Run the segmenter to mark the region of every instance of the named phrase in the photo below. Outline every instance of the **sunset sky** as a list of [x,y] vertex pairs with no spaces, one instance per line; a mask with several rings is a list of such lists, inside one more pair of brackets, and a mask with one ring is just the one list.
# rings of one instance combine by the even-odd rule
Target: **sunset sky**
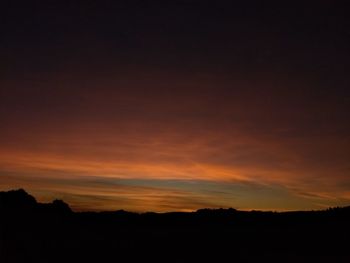
[[0,190],[23,188],[42,202],[63,198],[76,211],[94,210],[167,211],[191,211],[206,207],[232,207],[245,210],[303,210],[350,205],[350,21],[344,7],[331,1],[316,1],[312,4],[277,3],[267,5],[264,0],[240,5],[233,1],[190,1],[183,1],[119,1],[47,1],[7,2],[0,12]]

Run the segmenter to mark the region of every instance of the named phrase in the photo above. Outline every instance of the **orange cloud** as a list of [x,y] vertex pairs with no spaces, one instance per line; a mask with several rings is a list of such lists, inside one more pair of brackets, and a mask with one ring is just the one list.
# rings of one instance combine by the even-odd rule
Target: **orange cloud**
[[[112,200],[117,200],[117,194],[101,196],[102,188],[97,189],[86,187],[82,190],[78,187],[90,178],[134,180],[190,181],[224,184],[238,191],[233,185],[247,184],[259,185],[258,189],[266,188],[260,196],[253,191],[238,203],[233,202],[234,192],[220,185],[226,195],[214,194],[216,185],[212,183],[208,190],[211,194],[200,195],[199,201],[191,195],[191,190],[178,189],[176,184],[169,188],[159,187],[140,190],[137,198],[120,192],[125,198],[141,204],[144,195],[145,209],[151,210],[161,206],[149,192],[156,191],[170,204],[176,202],[166,198],[166,190],[187,209],[184,201],[188,195],[194,203],[227,206],[276,208],[280,209],[294,207],[304,208],[302,202],[308,199],[307,205],[313,208],[313,202],[319,204],[342,204],[348,200],[350,143],[343,120],[344,110],[336,98],[330,105],[324,96],[316,102],[309,98],[300,97],[301,90],[294,89],[301,85],[298,80],[284,79],[279,76],[259,76],[254,80],[246,80],[242,77],[222,74],[200,74],[193,76],[187,73],[169,72],[133,68],[120,72],[110,72],[102,76],[92,75],[84,82],[85,76],[69,72],[47,77],[47,83],[16,79],[4,84],[9,87],[1,92],[5,99],[1,104],[0,120],[2,125],[0,132],[0,173],[4,175],[8,173],[10,177],[0,177],[0,184],[4,188],[19,186],[21,181],[30,188],[31,183],[36,192],[43,188],[69,193],[76,205],[83,206],[83,199],[77,195],[100,196],[112,207]],[[58,184],[57,180],[77,178],[80,182],[73,186]],[[52,180],[44,185],[39,184],[39,178]],[[135,188],[129,187],[127,191],[136,192]],[[22,179],[15,182],[13,177]]]

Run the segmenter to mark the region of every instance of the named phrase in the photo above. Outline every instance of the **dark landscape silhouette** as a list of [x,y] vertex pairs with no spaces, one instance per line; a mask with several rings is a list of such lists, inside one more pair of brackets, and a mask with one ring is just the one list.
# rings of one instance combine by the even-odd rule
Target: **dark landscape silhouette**
[[39,203],[30,195],[21,189],[0,193],[0,262],[197,262],[349,262],[350,207],[332,208],[321,211],[297,212],[280,212],[240,211],[233,209],[202,209],[195,212],[147,213],[132,213],[121,210],[113,212],[73,212],[65,202],[56,200],[48,204]]

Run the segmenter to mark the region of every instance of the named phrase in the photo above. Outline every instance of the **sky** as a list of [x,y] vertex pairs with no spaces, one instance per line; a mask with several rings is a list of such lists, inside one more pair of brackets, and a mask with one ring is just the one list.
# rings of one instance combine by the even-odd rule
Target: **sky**
[[76,211],[126,210],[140,212],[191,211],[202,208],[232,207],[243,210],[271,210],[276,211],[322,209],[332,206],[350,205],[350,91],[349,86],[350,52],[350,21],[340,1],[310,1],[300,4],[295,1],[254,1],[243,3],[232,1],[190,1],[44,1],[5,1],[0,16],[0,190],[23,188],[43,203],[62,198]]

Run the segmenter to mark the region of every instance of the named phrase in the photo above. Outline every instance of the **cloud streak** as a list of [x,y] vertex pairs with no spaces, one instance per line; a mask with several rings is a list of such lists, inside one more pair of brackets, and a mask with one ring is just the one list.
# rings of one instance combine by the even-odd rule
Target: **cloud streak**
[[[134,69],[122,73],[106,72],[103,76],[93,73],[87,82],[79,73],[71,75],[67,72],[55,75],[45,74],[46,82],[35,79],[1,80],[7,89],[2,90],[2,98],[6,98],[1,105],[0,120],[3,128],[0,132],[0,159],[1,185],[2,189],[23,185],[38,193],[40,198],[62,194],[78,209],[121,208],[139,210],[190,210],[205,206],[216,207],[232,206],[245,209],[302,209],[346,203],[349,199],[348,187],[341,187],[349,184],[349,170],[350,143],[347,126],[344,121],[346,106],[339,96],[320,93],[317,101],[312,100],[316,87],[304,92],[297,80],[284,79],[280,76],[272,79],[268,76],[254,75],[257,79],[247,80],[244,75],[236,79],[224,73],[191,75],[179,72],[165,72],[160,69]],[[105,184],[91,183],[93,178],[100,178]],[[114,192],[109,188],[109,183],[119,191]],[[50,189],[51,193],[44,193],[44,189]],[[47,182],[41,185],[40,180]]]

